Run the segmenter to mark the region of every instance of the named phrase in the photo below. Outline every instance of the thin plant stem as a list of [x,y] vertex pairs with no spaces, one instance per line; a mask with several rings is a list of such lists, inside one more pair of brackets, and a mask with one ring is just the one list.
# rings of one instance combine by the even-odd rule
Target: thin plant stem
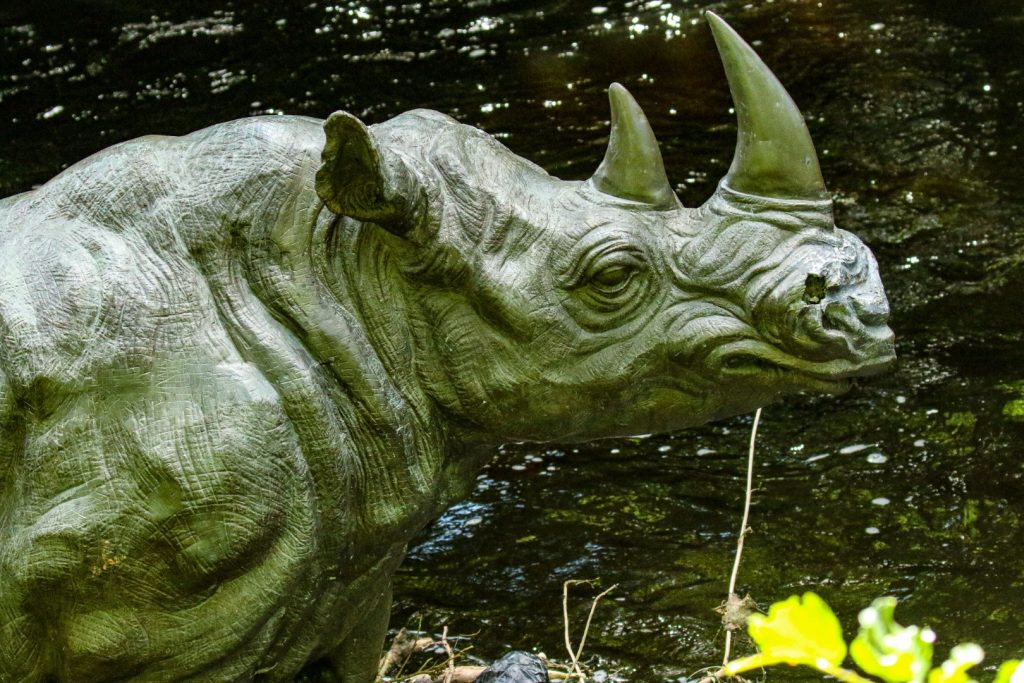
[[[738,575],[745,538],[748,532],[749,516],[752,498],[755,448],[757,431],[762,411],[759,407],[755,413],[750,436],[746,482],[746,491],[744,509],[734,562],[729,583],[727,600],[734,594]],[[726,630],[725,644],[724,649],[723,667],[729,663],[731,651],[731,630]]]
[[443,677],[443,683],[450,683],[453,677],[455,668],[455,655],[447,638],[448,632],[448,627],[446,624],[443,628],[441,642],[448,658],[447,665]]
[[[755,669],[761,669],[785,663],[785,660],[753,656],[746,660],[740,659],[735,661],[733,667],[720,669],[713,675],[702,680],[710,682],[718,678],[730,678]],[[874,680],[863,676],[852,670],[835,665],[823,660],[802,662],[802,666],[812,668],[827,676],[832,677],[844,683],[879,683]],[[795,662],[788,662],[792,666],[796,666]]]
[[[571,661],[575,659],[575,650],[572,644],[570,633],[570,628],[568,610],[568,601],[569,587],[573,585],[584,581],[570,579],[563,583],[563,599],[562,603],[563,611],[563,625],[565,646]],[[573,670],[578,671],[574,661],[573,662]]]
[[578,662],[583,652],[586,640],[596,608],[600,600],[606,596],[619,585],[614,583],[611,587],[600,593],[593,599],[587,619],[584,628],[578,648],[573,658],[574,664]]
[[599,594],[593,599],[579,645],[575,650],[571,641],[569,626],[568,603],[569,586],[579,584],[593,584],[591,580],[569,580],[563,582],[563,619],[565,646],[571,659],[571,672],[568,677],[574,677],[581,681],[585,681],[586,679],[579,664],[595,610],[600,600],[616,588],[618,584],[613,585]]

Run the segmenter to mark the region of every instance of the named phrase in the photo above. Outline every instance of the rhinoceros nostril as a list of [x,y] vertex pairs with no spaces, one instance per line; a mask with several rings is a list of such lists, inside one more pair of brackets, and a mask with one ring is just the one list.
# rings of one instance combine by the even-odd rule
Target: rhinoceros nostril
[[818,304],[825,298],[826,292],[826,280],[824,276],[810,272],[806,277],[802,296],[802,300],[806,303],[811,304]]
[[884,297],[880,297],[869,298],[858,296],[852,296],[851,301],[852,307],[860,321],[866,326],[871,327],[880,326],[887,323],[889,316],[889,309],[888,304]]
[[860,325],[857,316],[846,301],[838,301],[834,300],[828,302],[824,307],[822,313],[822,325],[827,329],[848,331],[857,329]]

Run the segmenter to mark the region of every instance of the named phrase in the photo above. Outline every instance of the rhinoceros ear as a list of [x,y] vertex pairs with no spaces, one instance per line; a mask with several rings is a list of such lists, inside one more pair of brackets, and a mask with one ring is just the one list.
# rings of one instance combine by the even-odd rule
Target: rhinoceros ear
[[419,194],[414,187],[405,187],[408,176],[399,159],[391,159],[382,154],[366,126],[360,120],[348,113],[339,111],[331,114],[324,124],[326,142],[321,157],[321,165],[317,173],[315,186],[319,197],[331,211],[363,221],[376,223],[397,234],[403,234],[413,227],[415,220],[414,205]]

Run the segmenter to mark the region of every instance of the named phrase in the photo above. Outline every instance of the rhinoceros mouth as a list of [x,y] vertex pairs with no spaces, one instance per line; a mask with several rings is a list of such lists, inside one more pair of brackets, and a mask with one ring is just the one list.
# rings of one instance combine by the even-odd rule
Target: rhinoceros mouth
[[852,380],[846,377],[833,377],[817,372],[810,372],[803,368],[797,367],[749,353],[734,353],[723,359],[719,367],[721,376],[751,377],[764,378],[770,383],[788,381],[806,389],[829,393],[843,393],[851,387]]
[[762,376],[769,380],[784,381],[793,381],[805,388],[830,393],[841,393],[851,386],[853,378],[878,374],[890,368],[894,360],[892,356],[871,359],[864,362],[836,359],[825,361],[809,361],[789,355],[767,344],[753,341],[744,341],[726,345],[718,349],[710,355],[709,360],[722,376]]

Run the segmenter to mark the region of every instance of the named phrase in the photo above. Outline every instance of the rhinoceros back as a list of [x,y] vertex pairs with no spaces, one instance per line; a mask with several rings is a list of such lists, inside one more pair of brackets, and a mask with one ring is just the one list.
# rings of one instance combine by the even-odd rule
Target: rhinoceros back
[[[148,137],[115,146],[72,167],[48,184],[0,203],[0,469],[0,679],[21,681],[185,678],[246,681],[269,664],[268,680],[284,680],[346,630],[347,612],[331,608],[359,601],[320,582],[366,574],[370,567],[328,565],[344,555],[337,528],[346,511],[345,481],[340,472],[324,472],[351,452],[345,403],[306,347],[261,295],[280,290],[280,262],[267,255],[289,242],[274,235],[299,223],[315,223],[320,209],[311,185],[323,136],[317,121],[295,117],[235,121],[180,138]],[[397,550],[383,564],[397,564]],[[322,499],[333,497],[328,515]]]

